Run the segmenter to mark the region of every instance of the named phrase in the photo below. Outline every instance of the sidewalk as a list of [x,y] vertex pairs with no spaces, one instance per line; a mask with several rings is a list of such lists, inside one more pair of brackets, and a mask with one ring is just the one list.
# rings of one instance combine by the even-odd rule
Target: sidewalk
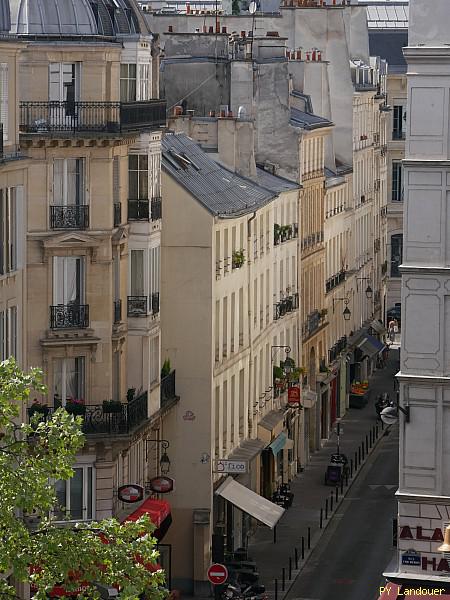
[[[260,576],[259,581],[266,586],[266,591],[272,599],[275,595],[275,585],[274,580],[278,578],[278,587],[277,600],[282,600],[311,552],[317,543],[330,520],[330,513],[325,520],[325,510],[323,516],[323,529],[319,528],[320,508],[325,509],[325,502],[333,495],[333,513],[354,481],[349,479],[349,487],[344,486],[343,497],[339,488],[337,506],[334,486],[324,486],[324,475],[330,456],[336,449],[336,436],[334,432],[323,448],[312,455],[310,463],[306,466],[305,471],[297,476],[290,485],[295,495],[292,507],[287,510],[277,525],[275,544],[273,531],[266,527],[259,527],[254,536],[249,539],[248,553],[257,564]],[[398,371],[398,344],[396,339],[391,348],[387,365],[384,369],[376,370],[370,380],[371,398],[367,406],[362,409],[349,409],[341,421],[343,432],[340,439],[341,450],[349,459],[354,459],[355,453],[377,423],[374,403],[379,393],[388,392],[391,398],[395,398],[394,385],[394,376]],[[382,437],[381,423],[378,421],[378,439],[373,435],[373,443],[370,453]],[[298,569],[295,568],[295,547],[298,551]],[[304,560],[301,559],[302,535],[304,539]],[[308,551],[308,528],[310,529],[311,549]],[[285,585],[282,591],[282,572],[285,568]],[[291,558],[292,573],[289,579],[289,558]]]

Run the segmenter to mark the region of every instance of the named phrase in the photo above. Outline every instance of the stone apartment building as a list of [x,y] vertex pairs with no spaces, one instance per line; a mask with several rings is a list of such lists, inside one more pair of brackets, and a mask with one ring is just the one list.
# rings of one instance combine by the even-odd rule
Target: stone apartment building
[[[298,216],[299,186],[254,166],[252,123],[231,117],[201,119],[176,117],[169,122],[170,128],[191,133],[168,134],[163,141],[163,200],[167,217],[163,233],[163,294],[165,299],[162,317],[163,354],[177,363],[177,388],[181,399],[175,410],[164,419],[164,430],[170,438],[176,460],[173,471],[178,485],[171,497],[174,524],[166,539],[173,545],[173,580],[180,589],[201,594],[207,589],[206,571],[211,561],[223,560],[223,551],[232,551],[245,544],[254,524],[253,517],[273,526],[277,520],[267,523],[255,507],[267,504],[266,510],[280,515],[280,509],[269,501],[278,484],[293,478],[304,459],[303,436],[304,412],[289,406],[283,372],[286,357],[299,365],[298,257],[299,239]],[[222,459],[243,460],[247,468],[234,480],[223,473]],[[192,141],[192,137],[201,137],[207,153]],[[211,555],[213,534],[215,538],[215,549]]]
[[[86,444],[74,467],[74,478],[57,485],[57,493],[67,517],[74,520],[125,517],[133,510],[117,499],[120,485],[132,483],[147,487],[150,478],[158,474],[162,450],[161,416],[176,401],[174,371],[161,381],[160,340],[160,240],[162,219],[160,181],[161,129],[166,123],[166,103],[158,99],[158,48],[135,2],[129,1],[10,1],[1,10],[0,30],[5,36],[1,49],[1,118],[3,126],[2,197],[0,219],[3,235],[0,300],[2,355],[16,354],[23,367],[38,366],[44,370],[48,396],[36,399],[46,413],[64,405],[70,412],[83,415]],[[164,504],[165,513],[156,517],[158,527],[171,508]],[[145,506],[152,502],[146,493]],[[21,153],[15,155],[20,140]]]

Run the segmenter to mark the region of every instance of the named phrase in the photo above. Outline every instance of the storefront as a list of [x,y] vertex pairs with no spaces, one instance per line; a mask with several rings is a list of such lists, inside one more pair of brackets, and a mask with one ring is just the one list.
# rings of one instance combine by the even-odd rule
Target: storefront
[[377,358],[385,349],[385,345],[369,333],[368,328],[362,328],[349,339],[349,347],[352,351],[350,358],[350,379],[351,383],[356,382],[362,382],[367,381],[370,376],[377,365]]
[[265,443],[265,447],[261,454],[260,485],[260,494],[266,498],[271,498],[278,485],[284,481],[288,480],[287,466],[288,462],[286,453],[292,448],[292,442],[287,443],[289,439],[285,430],[285,424],[286,410],[271,410],[258,424],[258,438]]

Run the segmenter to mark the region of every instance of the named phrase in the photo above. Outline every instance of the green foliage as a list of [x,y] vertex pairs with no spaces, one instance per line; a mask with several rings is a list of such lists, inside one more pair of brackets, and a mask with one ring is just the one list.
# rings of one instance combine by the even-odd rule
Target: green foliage
[[[50,515],[57,503],[52,481],[69,479],[73,474],[72,466],[78,453],[84,445],[84,437],[81,431],[82,418],[71,415],[64,409],[57,409],[50,418],[43,419],[38,411],[32,416],[30,425],[20,423],[22,410],[32,390],[38,393],[45,393],[41,372],[34,368],[28,373],[23,373],[12,358],[0,364],[0,572],[11,573],[14,581],[32,583],[36,590],[34,598],[44,600],[56,584],[63,584],[67,590],[76,590],[81,584],[84,588],[77,598],[97,598],[99,594],[92,582],[119,587],[121,600],[137,600],[142,593],[152,600],[160,600],[165,596],[163,571],[152,573],[143,565],[156,562],[155,540],[151,536],[154,527],[147,517],[125,524],[110,519],[95,523],[69,523],[65,526],[57,525]],[[4,578],[0,578],[0,596],[15,598],[15,591]],[[24,515],[37,515],[33,528]]]
[[239,268],[243,266],[245,262],[244,249],[239,249],[241,250],[237,250],[233,251],[232,256],[232,268],[234,269]]
[[240,13],[240,5],[239,0],[232,0],[232,14],[235,15],[241,14]]
[[167,377],[171,372],[171,363],[169,358],[166,358],[164,361],[161,371],[161,379]]

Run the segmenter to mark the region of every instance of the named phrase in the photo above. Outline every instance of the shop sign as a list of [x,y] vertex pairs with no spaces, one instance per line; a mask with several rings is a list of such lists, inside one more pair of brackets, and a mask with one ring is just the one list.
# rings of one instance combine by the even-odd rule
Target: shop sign
[[239,474],[243,474],[248,472],[248,465],[247,461],[243,460],[228,460],[225,459],[221,460],[214,460],[214,472],[221,473]]
[[[433,530],[427,530],[434,533],[428,535],[424,534],[422,526],[412,527],[406,525],[401,527],[399,535],[400,539],[414,539],[418,540],[427,541],[443,542],[444,538],[443,533],[441,528],[436,528]],[[415,529],[415,536],[413,533],[413,529]]]
[[296,386],[293,386],[288,388],[288,402],[289,406],[293,406],[297,407],[300,405],[301,397],[301,392],[300,387]]
[[141,501],[143,498],[144,493],[144,489],[141,485],[129,484],[128,485],[124,485],[118,488],[118,499],[123,502],[128,503],[135,503]]
[[401,554],[401,561],[402,565],[413,566],[420,566],[421,564],[421,554],[413,549],[409,549],[409,550]]
[[174,486],[175,482],[172,478],[165,476],[159,476],[152,478],[149,482],[148,486],[150,490],[156,493],[162,493],[160,494],[168,493],[174,490]]

